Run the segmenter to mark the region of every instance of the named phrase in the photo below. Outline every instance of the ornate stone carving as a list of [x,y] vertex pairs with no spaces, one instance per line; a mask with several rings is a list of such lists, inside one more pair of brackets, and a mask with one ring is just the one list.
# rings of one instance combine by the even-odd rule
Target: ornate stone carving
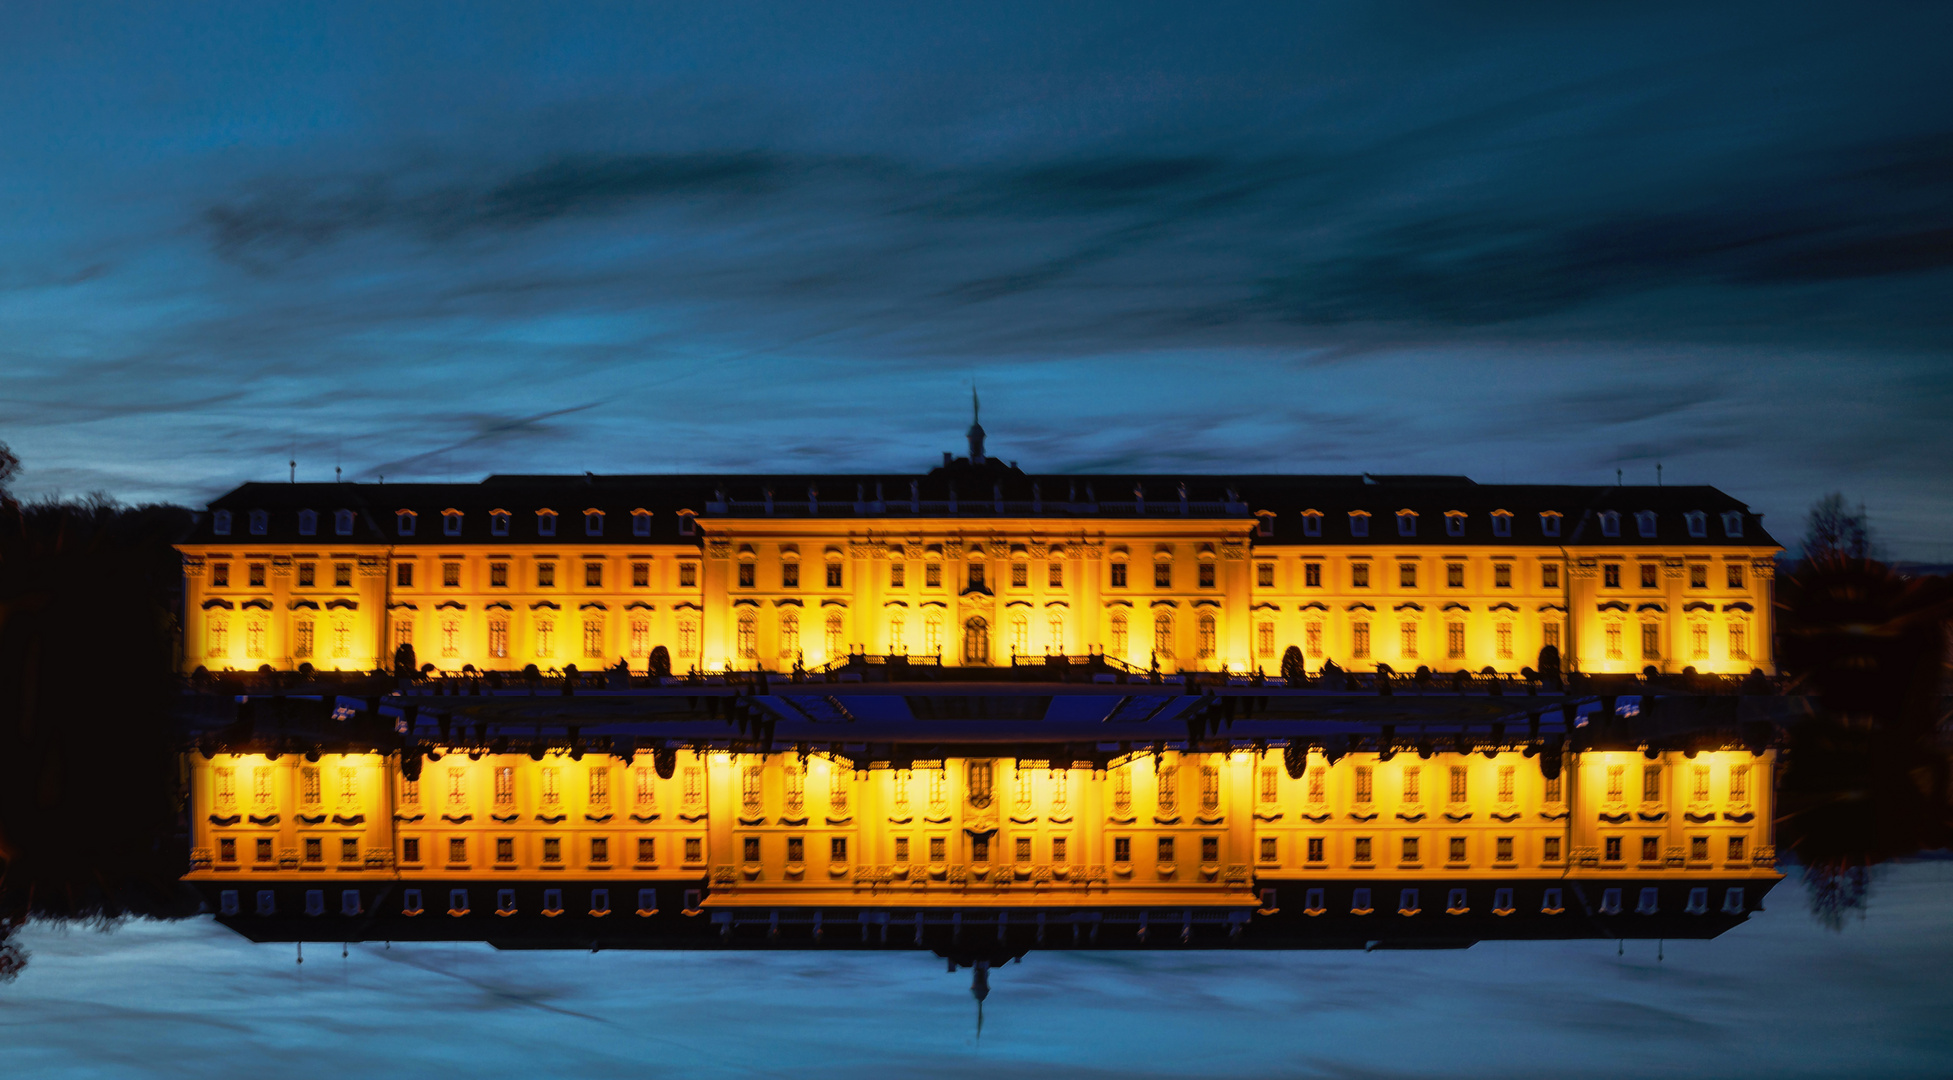
[[730,558],[731,554],[731,545],[728,540],[721,538],[714,538],[707,541],[706,548],[706,556],[711,559],[722,560]]

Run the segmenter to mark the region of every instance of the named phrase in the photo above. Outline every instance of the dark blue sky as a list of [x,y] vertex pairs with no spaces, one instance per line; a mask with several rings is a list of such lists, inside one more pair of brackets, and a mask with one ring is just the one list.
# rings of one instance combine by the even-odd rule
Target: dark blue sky
[[975,379],[994,453],[1040,470],[1464,472],[1488,481],[1652,481],[1717,484],[1758,507],[1787,539],[1810,500],[1833,488],[1865,501],[1893,554],[1953,559],[1953,64],[1953,5],[1715,4],[1146,5],[1097,5],[453,5],[7,5],[0,19],[0,436],[26,459],[20,489],[200,501],[245,479],[328,478],[471,479],[490,471],[921,469],[959,443]]

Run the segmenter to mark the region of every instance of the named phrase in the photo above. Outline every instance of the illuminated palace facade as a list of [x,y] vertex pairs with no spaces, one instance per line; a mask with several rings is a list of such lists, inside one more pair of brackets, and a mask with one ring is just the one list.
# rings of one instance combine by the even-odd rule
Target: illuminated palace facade
[[629,667],[643,673],[658,655],[674,672],[814,668],[854,654],[938,658],[944,666],[1007,666],[1015,659],[1098,654],[1138,669],[1277,673],[1290,647],[1312,673],[1331,661],[1346,670],[1517,672],[1553,644],[1570,671],[1771,674],[1773,541],[1745,506],[1712,487],[1491,486],[1449,476],[1037,476],[982,456],[980,436],[972,453],[921,476],[496,476],[476,485],[248,484],[216,501],[183,551],[188,578],[184,670],[388,670],[401,643],[440,672]]
[[[227,923],[261,940],[468,937],[513,944],[821,943],[958,950],[1236,941],[1453,943],[1502,936],[1712,936],[1746,916],[1774,882],[1772,750],[1724,712],[1650,698],[1576,697],[1481,677],[1465,692],[1391,695],[1274,675],[1291,646],[1309,668],[1516,672],[1552,643],[1586,673],[1770,671],[1770,541],[1755,515],[1712,488],[1480,486],[1456,477],[1035,477],[985,457],[974,451],[922,477],[495,477],[476,485],[247,485],[218,501],[184,552],[190,580],[185,669],[383,668],[399,643],[443,673],[631,667],[630,678],[415,680],[273,736],[265,718],[207,735],[190,762],[195,883]],[[933,680],[862,682],[863,659],[829,676],[782,674],[852,656],[938,658]],[[987,682],[957,672],[1027,657],[1064,680]],[[647,678],[661,648],[679,677]]]

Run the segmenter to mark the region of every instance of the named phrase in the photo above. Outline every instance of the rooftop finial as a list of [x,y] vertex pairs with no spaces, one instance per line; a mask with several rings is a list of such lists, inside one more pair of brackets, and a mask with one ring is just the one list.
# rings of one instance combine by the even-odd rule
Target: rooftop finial
[[969,460],[972,465],[981,466],[985,463],[984,444],[985,433],[980,424],[980,403],[976,389],[972,383],[973,423],[968,430],[969,452]]

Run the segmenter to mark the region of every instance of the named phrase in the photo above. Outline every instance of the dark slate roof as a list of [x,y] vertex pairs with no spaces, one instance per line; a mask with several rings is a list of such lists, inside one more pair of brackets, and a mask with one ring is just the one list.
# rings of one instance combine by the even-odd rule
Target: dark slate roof
[[[1652,546],[1777,545],[1746,506],[1712,486],[1480,485],[1463,476],[1339,475],[1029,474],[995,459],[974,465],[959,457],[925,474],[801,474],[495,475],[473,484],[248,483],[214,501],[209,509],[232,511],[230,536],[214,536],[211,515],[204,515],[194,539],[201,542],[346,542],[425,546],[549,541],[569,546],[586,539],[584,511],[604,512],[604,542],[697,543],[679,532],[680,511],[691,511],[703,521],[765,517],[857,518],[1039,516],[1134,520],[1188,518],[1250,522],[1272,514],[1273,534],[1260,542],[1287,545],[1366,543],[1379,548],[1511,543],[1524,546],[1556,542],[1541,533],[1541,513],[1562,514],[1562,544],[1619,547]],[[356,513],[352,535],[336,537],[332,515],[343,507]],[[1707,537],[1689,537],[1685,515],[1694,510],[1707,514]],[[450,508],[464,513],[460,537],[445,536],[441,515]],[[537,511],[546,508],[558,513],[556,537],[540,536]],[[299,511],[310,508],[321,515],[315,537],[299,534]],[[490,514],[508,510],[512,524],[507,538],[490,535]],[[652,511],[650,537],[632,535],[632,511]],[[1408,508],[1418,515],[1414,538],[1398,534],[1397,513]],[[398,536],[396,517],[405,508],[418,515],[413,537]],[[1368,540],[1351,537],[1351,512],[1370,514]],[[1509,539],[1492,534],[1495,510],[1514,515]],[[1742,537],[1726,536],[1721,514],[1743,512]],[[1620,515],[1619,537],[1603,536],[1600,516],[1610,510]],[[1444,526],[1448,511],[1464,514],[1464,535],[1451,537]],[[1323,514],[1321,536],[1306,535],[1304,511]],[[1655,513],[1655,536],[1640,535],[1636,513]],[[250,533],[249,513],[266,511],[266,533]]]

